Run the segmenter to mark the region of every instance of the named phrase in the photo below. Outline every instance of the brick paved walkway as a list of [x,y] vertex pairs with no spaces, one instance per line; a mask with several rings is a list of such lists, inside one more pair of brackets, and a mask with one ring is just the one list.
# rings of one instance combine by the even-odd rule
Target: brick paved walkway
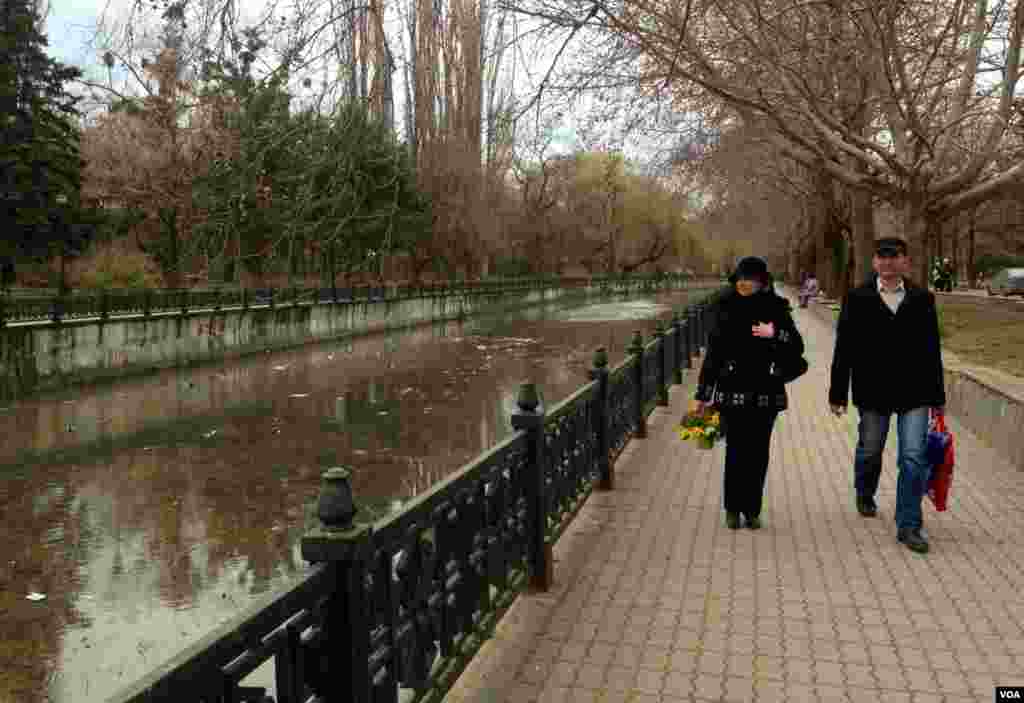
[[994,700],[994,685],[1024,685],[1024,476],[950,419],[957,438],[958,465],[949,512],[936,514],[926,502],[925,524],[932,546],[930,555],[915,555],[894,540],[895,432],[891,433],[879,497],[880,517],[865,520],[856,513],[852,491],[852,459],[856,438],[856,413],[837,420],[827,412],[826,389],[834,332],[807,311],[796,310],[797,322],[806,340],[811,371],[790,387],[791,408],[780,417],[774,435],[762,531],[726,529],[720,494],[724,446],[705,452],[675,438],[672,428],[692,394],[693,373],[684,386],[671,389],[671,408],[656,410],[649,420],[649,439],[632,441],[618,462],[616,491],[594,494],[555,547],[555,588],[549,593],[520,597],[448,696],[449,703],[546,702],[808,701],[953,703]]

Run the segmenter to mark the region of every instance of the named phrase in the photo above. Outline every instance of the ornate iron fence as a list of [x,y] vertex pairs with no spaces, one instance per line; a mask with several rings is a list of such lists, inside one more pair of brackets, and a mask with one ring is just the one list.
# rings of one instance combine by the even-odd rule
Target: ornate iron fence
[[173,289],[134,292],[119,291],[38,298],[0,294],[0,325],[37,321],[64,322],[91,318],[108,319],[115,316],[161,314],[180,314],[260,307],[274,307],[363,301],[367,302],[456,295],[496,295],[552,287],[568,288],[598,285],[603,290],[620,292],[632,289],[647,291],[684,287],[691,278],[682,274],[663,275],[599,276],[583,278],[530,277],[526,278],[399,285],[372,285],[322,288],[286,288],[201,290]]
[[[702,307],[690,305],[684,320],[674,315],[670,329],[645,346],[637,332],[626,359],[611,371],[604,348],[596,350],[590,382],[546,412],[532,383],[521,386],[512,420],[514,433],[389,516],[373,523],[360,523],[345,468],[326,471],[317,505],[318,524],[302,538],[302,555],[315,565],[296,583],[264,599],[111,699],[115,703],[185,701],[258,703],[439,701],[492,631],[501,614],[524,588],[547,590],[552,582],[552,547],[592,490],[614,488],[614,462],[631,437],[643,437],[650,399],[664,396],[666,386],[690,365],[690,350],[704,342],[704,326],[693,333],[696,345],[686,343],[706,313]],[[269,659],[273,661],[275,692],[240,682]]]

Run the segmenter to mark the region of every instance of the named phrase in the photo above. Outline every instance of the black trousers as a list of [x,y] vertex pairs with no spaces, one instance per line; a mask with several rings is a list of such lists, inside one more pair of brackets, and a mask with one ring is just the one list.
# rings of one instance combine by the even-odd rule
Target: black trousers
[[748,517],[759,516],[761,512],[766,475],[768,466],[771,435],[778,411],[754,408],[724,408],[721,412],[726,428],[726,453],[723,494],[725,511],[742,513]]

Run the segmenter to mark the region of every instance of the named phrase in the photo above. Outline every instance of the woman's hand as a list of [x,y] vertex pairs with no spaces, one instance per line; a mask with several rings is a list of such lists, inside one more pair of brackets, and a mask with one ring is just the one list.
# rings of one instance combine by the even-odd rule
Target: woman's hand
[[774,337],[775,329],[772,322],[765,323],[753,324],[752,331],[753,336],[763,338],[770,338]]
[[694,413],[699,415],[704,413],[708,404],[703,401],[695,401],[693,406],[694,410]]

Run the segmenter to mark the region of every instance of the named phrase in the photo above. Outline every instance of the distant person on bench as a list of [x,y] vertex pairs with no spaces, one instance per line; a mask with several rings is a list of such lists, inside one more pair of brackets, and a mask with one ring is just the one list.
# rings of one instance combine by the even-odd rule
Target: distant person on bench
[[804,282],[799,295],[800,308],[807,308],[809,299],[816,297],[819,293],[819,284],[815,275],[811,273]]

